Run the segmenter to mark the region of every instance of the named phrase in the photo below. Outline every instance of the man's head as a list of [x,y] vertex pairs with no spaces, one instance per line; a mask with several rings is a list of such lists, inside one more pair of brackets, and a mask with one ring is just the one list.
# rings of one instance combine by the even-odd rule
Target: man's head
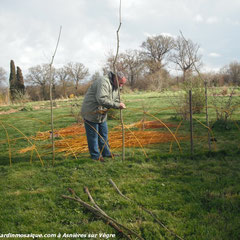
[[121,87],[125,84],[127,80],[122,72],[117,72],[116,76],[115,74],[114,77],[114,86],[117,87],[117,81],[118,79],[119,87]]

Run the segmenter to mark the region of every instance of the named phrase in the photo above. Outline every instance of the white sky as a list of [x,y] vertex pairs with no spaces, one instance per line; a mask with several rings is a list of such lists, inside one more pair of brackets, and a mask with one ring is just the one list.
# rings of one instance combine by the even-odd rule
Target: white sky
[[[119,0],[0,0],[0,66],[9,72],[10,59],[14,59],[15,65],[22,69],[24,75],[27,74],[27,69],[38,64],[49,63],[55,48],[60,26],[62,26],[62,33],[57,53],[54,62],[54,67],[60,67],[71,61],[83,63],[93,73],[101,68],[109,51],[116,52],[116,32],[119,22],[118,10],[119,6]],[[122,0],[122,26],[120,30],[120,52],[129,49],[137,49],[148,36],[157,35],[164,33],[173,36],[180,35],[180,29],[185,37],[200,45],[200,51],[205,69],[216,70],[233,61],[239,60],[240,52],[240,0]]]

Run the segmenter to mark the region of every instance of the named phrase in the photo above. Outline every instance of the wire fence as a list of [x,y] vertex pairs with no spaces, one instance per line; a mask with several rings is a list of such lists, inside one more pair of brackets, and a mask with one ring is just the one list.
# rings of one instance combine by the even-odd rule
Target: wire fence
[[[193,138],[191,138],[189,119],[189,111],[185,120],[181,118],[173,106],[160,109],[155,108],[148,111],[144,108],[128,108],[125,114],[142,116],[136,121],[131,122],[131,118],[126,119],[129,124],[124,124],[125,132],[125,146],[127,147],[129,155],[133,156],[137,153],[142,153],[144,157],[148,157],[148,153],[154,151],[158,151],[165,154],[190,154],[192,146],[193,153],[205,152],[210,151],[214,152],[219,151],[228,151],[232,149],[239,149],[240,138],[239,137],[240,126],[236,113],[234,118],[232,117],[225,123],[221,121],[216,121],[216,117],[214,118],[212,112],[209,118],[215,120],[208,127],[204,114],[193,114]],[[13,164],[12,159],[24,159],[29,158],[30,163],[37,160],[43,166],[49,163],[51,151],[51,146],[50,142],[53,133],[55,139],[56,152],[60,158],[72,156],[76,159],[88,156],[88,149],[84,126],[80,123],[71,125],[60,129],[55,129],[52,134],[52,130],[40,131],[40,127],[36,128],[35,134],[31,136],[25,134],[26,126],[20,128],[3,120],[0,120],[0,126],[2,127],[3,133],[0,142],[4,151],[4,159],[8,158],[9,166]],[[111,151],[121,151],[122,145],[122,138],[119,121],[116,118],[115,125],[110,128],[109,135],[109,140]],[[44,121],[34,118],[25,118],[29,121],[34,122],[36,126],[42,126],[47,127]],[[208,111],[228,111],[221,108],[217,109],[213,105],[208,107]],[[62,119],[65,117],[60,115],[57,119]],[[235,106],[237,113],[240,108]],[[209,150],[209,138],[211,147]],[[191,139],[194,143],[191,147]]]

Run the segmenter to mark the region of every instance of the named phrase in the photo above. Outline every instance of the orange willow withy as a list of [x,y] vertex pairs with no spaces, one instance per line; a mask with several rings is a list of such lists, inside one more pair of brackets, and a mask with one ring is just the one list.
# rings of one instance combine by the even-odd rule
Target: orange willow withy
[[153,115],[147,112],[144,113],[154,118],[163,124],[167,129],[173,137],[177,143],[180,151],[182,154],[182,150],[180,146],[179,142],[176,137],[165,123],[160,120],[160,119]]
[[[141,147],[143,150],[145,156],[148,156],[143,148],[144,144],[145,145],[170,142],[172,141],[172,135],[169,133],[162,132],[156,131],[141,131],[143,130],[136,131],[132,131],[129,129],[127,129],[131,131],[129,131],[124,134],[126,134],[125,139],[125,146],[128,147]],[[74,152],[75,154],[80,153],[84,153],[88,152],[87,140],[85,135],[79,135],[81,136],[76,136],[71,138],[59,140],[55,142],[56,150],[58,152],[64,152],[68,155],[70,155]],[[112,150],[122,148],[122,144],[121,131],[113,131],[109,132],[109,142]],[[179,141],[180,140],[186,139],[186,137],[179,137]],[[70,152],[69,146],[71,146],[71,150]]]
[[[88,147],[85,132],[84,126],[82,124],[74,125],[54,131],[56,135],[62,139],[56,141],[56,152],[64,152],[68,155],[74,155],[77,160],[76,154],[80,153],[84,153],[88,152]],[[140,147],[143,151],[144,154],[147,158],[147,154],[143,147],[144,146],[150,144],[162,143],[171,142],[173,138],[171,132],[169,133],[156,131],[152,131],[142,130],[141,120],[140,122],[135,123],[123,126],[129,131],[126,132],[125,143],[126,147]],[[122,146],[121,132],[115,128],[109,132],[109,142],[112,149],[120,149]],[[145,121],[146,128],[150,129],[153,128],[160,128],[165,127],[169,129],[170,126],[176,126],[174,125],[157,121]],[[38,132],[36,137],[31,137],[31,139],[38,140],[45,140],[50,138],[49,130],[45,132]],[[22,152],[30,151],[32,148],[27,148],[22,150]],[[138,131],[134,131],[129,128],[136,128],[136,127],[140,129]],[[182,140],[187,138],[181,137],[177,139]],[[94,130],[99,134],[95,128]],[[178,124],[178,129],[180,126]],[[47,145],[46,147],[51,147]],[[70,138],[66,138],[69,136]]]
[[4,123],[0,122],[5,131],[7,139],[8,145],[9,154],[9,158],[10,166],[12,166],[11,150],[11,148],[9,136],[7,130],[3,124]]
[[[208,130],[211,134],[214,139],[214,135],[213,132],[210,127],[209,127],[201,122],[201,121],[194,117],[192,118],[195,120],[203,126],[208,129]],[[214,140],[214,146],[216,152],[216,144]]]
[[[175,130],[175,135],[177,135],[179,129],[182,123],[182,120],[177,127],[176,132]],[[173,141],[171,141],[169,152],[170,154],[172,151],[172,149]]]
[[[10,124],[6,123],[5,124],[12,128],[16,130],[21,134],[22,134],[27,141],[33,146],[36,146],[30,141],[29,137],[27,137],[24,133],[14,126]],[[44,164],[43,160],[42,160],[40,155],[36,147],[34,147],[34,151],[35,150],[42,165],[43,167],[44,165]]]
[[130,130],[130,128],[125,125],[124,124],[125,128],[127,128],[137,141],[142,149],[145,156],[146,157],[148,157],[141,143],[134,133],[132,133],[134,132]]

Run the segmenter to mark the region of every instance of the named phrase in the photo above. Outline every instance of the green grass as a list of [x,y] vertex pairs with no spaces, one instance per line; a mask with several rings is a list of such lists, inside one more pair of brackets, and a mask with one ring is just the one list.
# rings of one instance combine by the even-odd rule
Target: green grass
[[[121,223],[136,231],[145,239],[179,239],[163,228],[138,206],[142,205],[152,211],[166,227],[184,239],[215,240],[239,239],[240,233],[240,187],[239,130],[235,124],[239,125],[239,115],[235,114],[234,118],[237,122],[230,122],[228,128],[223,127],[220,123],[216,123],[213,129],[214,136],[217,140],[215,150],[212,145],[213,152],[208,152],[207,129],[194,120],[194,155],[190,157],[190,145],[188,140],[180,142],[182,150],[180,154],[177,144],[173,143],[172,153],[169,153],[170,143],[158,144],[145,147],[147,159],[140,148],[134,148],[126,149],[126,160],[122,162],[121,157],[101,163],[91,161],[87,154],[78,155],[78,159],[57,154],[54,168],[51,164],[51,153],[42,147],[51,141],[35,142],[46,166],[42,167],[36,154],[33,155],[33,161],[30,165],[30,153],[19,154],[18,150],[29,145],[27,141],[23,139],[11,141],[12,157],[12,167],[9,166],[9,154],[5,130],[0,131],[0,234],[15,233],[33,233],[37,234],[62,233],[97,234],[101,233],[116,234],[115,239],[121,239],[120,235],[108,225],[75,202],[63,199],[62,195],[70,195],[67,189],[72,187],[80,198],[89,203],[88,197],[82,188],[87,186],[98,205],[109,215]],[[163,121],[178,124],[181,120],[176,117],[170,103],[166,97],[165,93],[136,93],[122,96],[127,106],[124,116],[125,123],[132,123],[143,119],[143,108]],[[28,137],[35,135],[37,131],[45,131],[50,129],[50,121],[48,103],[41,102],[41,109],[34,109],[35,103],[31,103],[32,110],[18,112],[0,116],[0,120],[8,132],[10,139],[22,137],[23,136],[9,125],[13,125]],[[55,128],[67,127],[76,121],[70,112],[70,103],[83,100],[62,101],[57,103],[58,108],[54,108]],[[121,191],[135,202],[130,202],[121,197],[109,183],[110,177],[116,183]],[[183,136],[189,136],[189,123],[184,121],[178,133]],[[116,120],[109,120],[108,124],[110,129],[120,123]],[[194,116],[204,123],[204,114],[199,114]],[[210,117],[214,120],[214,110]],[[148,116],[147,120],[155,120]],[[177,129],[172,127],[173,132]]]

